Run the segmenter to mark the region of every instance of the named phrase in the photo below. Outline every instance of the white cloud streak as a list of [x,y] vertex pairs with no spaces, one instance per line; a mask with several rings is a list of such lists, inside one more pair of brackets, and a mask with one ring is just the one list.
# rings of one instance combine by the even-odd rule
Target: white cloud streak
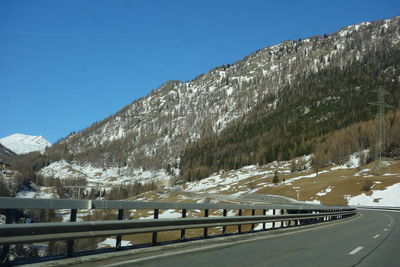
[[20,35],[26,35],[44,37],[81,37],[88,36],[99,37],[118,36],[127,35],[125,34],[108,34],[88,33],[73,33],[69,34],[65,33],[48,33],[40,32],[22,31],[21,31],[0,30],[0,33]]

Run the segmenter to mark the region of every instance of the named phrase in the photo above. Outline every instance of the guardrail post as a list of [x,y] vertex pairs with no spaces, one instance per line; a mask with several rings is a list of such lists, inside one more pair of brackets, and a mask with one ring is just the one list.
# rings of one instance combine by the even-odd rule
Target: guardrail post
[[[222,230],[222,234],[225,235],[226,233],[226,226],[223,226]],[[227,209],[223,209],[223,217],[226,217],[227,215]]]
[[[251,224],[251,230],[249,231],[254,231],[255,225],[256,224]],[[252,209],[252,214],[251,212],[252,216],[255,216],[255,209]]]
[[[263,230],[266,230],[266,224],[267,223],[263,222]],[[266,213],[266,211],[264,208],[263,210],[263,214],[265,217]]]
[[[68,257],[72,257],[73,256],[74,248],[74,241],[73,239],[69,239],[67,245],[67,255]],[[77,216],[77,209],[71,209],[70,218],[70,222],[76,222]]]
[[[122,237],[121,235],[117,235],[116,238],[116,250],[122,249],[121,248],[121,243]],[[117,219],[119,220],[123,220],[124,214],[124,210],[119,208],[118,213]]]
[[[284,228],[284,221],[281,221],[281,228]],[[281,210],[281,215],[285,214],[284,213],[284,211],[282,208]]]
[[[275,222],[276,221],[272,222],[272,229],[276,228],[275,227]],[[273,209],[273,215],[276,215],[276,211],[277,210]]]
[[[206,226],[203,230],[203,238],[207,238],[208,236],[208,229]],[[208,217],[209,215],[209,211],[210,210],[206,209],[204,211],[204,217]]]
[[[309,223],[307,219],[303,219],[302,221],[301,219],[301,225],[307,225]],[[306,213],[311,212],[307,210],[303,210],[302,213]]]
[[[152,245],[157,245],[157,232],[153,232],[152,235]],[[154,219],[158,219],[159,215],[159,209],[154,209]]]
[[[185,240],[185,229],[182,229],[181,232],[180,240],[183,241]],[[182,209],[182,218],[186,218],[186,214],[187,210],[186,209]]]
[[[241,230],[241,224],[239,224],[238,227],[238,232],[240,235],[242,231]],[[239,211],[239,212],[238,216],[242,216],[242,209],[237,210]]]

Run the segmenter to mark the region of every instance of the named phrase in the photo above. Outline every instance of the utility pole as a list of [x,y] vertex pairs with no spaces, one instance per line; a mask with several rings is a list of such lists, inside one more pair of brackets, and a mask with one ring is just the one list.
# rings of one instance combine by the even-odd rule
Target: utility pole
[[392,106],[386,103],[385,102],[385,95],[390,95],[390,93],[385,90],[381,85],[378,90],[376,90],[372,91],[378,94],[378,101],[369,103],[371,105],[376,106],[378,107],[378,111],[376,116],[378,121],[378,130],[379,134],[377,137],[376,141],[376,145],[375,158],[376,160],[374,168],[375,170],[379,169],[384,166],[383,165],[382,157],[385,150],[385,128],[384,124],[385,112],[385,108],[392,108]]

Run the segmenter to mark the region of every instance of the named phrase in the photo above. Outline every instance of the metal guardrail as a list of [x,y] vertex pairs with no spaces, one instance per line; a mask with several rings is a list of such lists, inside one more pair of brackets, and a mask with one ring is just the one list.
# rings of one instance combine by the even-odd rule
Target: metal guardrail
[[11,224],[0,227],[0,243],[5,245],[34,242],[50,241],[62,239],[73,239],[116,235],[146,233],[177,230],[210,227],[229,226],[243,224],[251,224],[284,221],[298,221],[295,223],[303,225],[303,221],[307,219],[329,218],[333,217],[338,218],[342,216],[350,215],[354,214],[354,211],[343,211],[339,212],[315,213],[300,214],[292,215],[292,214],[268,216],[244,216],[193,218],[167,219],[150,220],[126,221],[99,221],[68,223],[39,223],[30,225],[22,224]]
[[169,202],[151,202],[133,201],[83,200],[55,199],[36,199],[18,198],[0,197],[0,209],[157,209],[236,209],[285,209],[306,210],[310,209],[317,210],[324,210],[341,209],[345,207],[341,206],[328,206],[313,204],[302,203],[301,205],[297,204],[289,204],[257,205],[223,204],[201,203]]
[[[276,205],[249,205],[227,204],[191,203],[161,202],[115,201],[93,200],[29,199],[8,198],[0,197],[0,208],[7,211],[7,224],[0,225],[0,244],[3,248],[2,259],[6,261],[9,245],[58,240],[68,240],[66,256],[74,256],[74,240],[81,238],[111,236],[116,236],[116,249],[121,249],[121,236],[127,234],[152,233],[152,244],[157,245],[157,233],[164,231],[181,230],[181,241],[185,240],[185,229],[203,228],[203,237],[208,238],[208,227],[222,227],[221,234],[226,234],[226,226],[237,226],[237,233],[242,233],[242,225],[251,225],[251,231],[255,229],[255,224],[263,224],[262,230],[266,230],[266,223],[270,222],[275,229],[275,222],[281,222],[280,227],[305,225],[344,218],[358,213],[355,208],[344,206],[325,206],[312,204],[292,205],[288,204]],[[71,209],[70,222],[56,222],[21,224],[13,224],[13,212],[17,209]],[[77,211],[89,209],[112,210],[118,210],[117,220],[105,221],[94,221],[76,222]],[[124,210],[131,210],[150,209],[154,210],[154,219],[124,220]],[[159,219],[159,209],[173,209],[182,211],[182,218],[168,219]],[[204,210],[203,217],[186,218],[187,210]],[[223,216],[209,217],[209,210],[223,210]],[[227,210],[238,210],[238,216],[227,216]],[[252,216],[243,216],[242,210],[251,210]],[[266,210],[272,210],[274,215],[266,215]],[[261,210],[263,215],[256,215],[256,210]]]
[[350,206],[353,208],[362,209],[377,210],[394,211],[400,211],[400,207],[388,206]]

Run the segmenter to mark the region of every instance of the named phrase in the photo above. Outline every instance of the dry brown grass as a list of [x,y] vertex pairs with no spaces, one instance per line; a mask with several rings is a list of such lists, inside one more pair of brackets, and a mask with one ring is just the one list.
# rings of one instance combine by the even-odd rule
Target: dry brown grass
[[[286,185],[282,184],[275,187],[268,187],[258,190],[257,193],[280,195],[296,199],[297,197],[297,191],[299,192],[299,200],[304,201],[319,200],[322,204],[337,205],[346,205],[347,203],[346,196],[355,196],[361,194],[366,181],[370,181],[372,184],[373,190],[382,190],[396,183],[400,183],[400,177],[394,176],[382,176],[386,173],[391,173],[400,174],[400,161],[397,161],[392,164],[379,170],[379,171],[368,177],[362,176],[353,176],[360,171],[356,168],[352,169],[341,169],[320,174],[313,178],[306,178],[292,182],[292,185]],[[317,196],[316,194],[328,188],[331,187],[332,191],[323,196]],[[283,178],[289,179],[300,175],[298,173],[280,177]],[[362,169],[368,168],[373,169],[373,162],[361,168]],[[299,187],[296,191],[293,187]],[[312,174],[310,173],[304,173],[303,175]]]
[[[368,173],[359,176],[355,176],[361,169],[374,168],[372,163],[361,168],[345,169],[340,169],[332,171],[328,170],[332,167],[320,170],[320,172],[327,170],[330,172],[321,173],[317,176],[312,178],[305,178],[294,181],[290,184],[279,184],[276,186],[265,186],[265,183],[272,184],[272,177],[267,177],[258,175],[239,181],[228,190],[220,192],[222,194],[232,194],[246,190],[250,185],[260,189],[255,193],[262,194],[266,194],[279,195],[296,199],[299,192],[299,200],[304,201],[319,200],[322,204],[337,205],[347,205],[347,200],[346,196],[355,196],[362,193],[371,194],[371,191],[368,192],[362,191],[365,186],[366,181],[369,181],[372,190],[382,190],[396,183],[400,183],[400,161],[395,161],[390,165],[372,174]],[[196,202],[198,198],[194,198],[192,193],[172,192],[161,194],[160,191],[150,191],[131,199],[146,199],[146,201],[187,202]],[[152,233],[140,234],[123,236],[123,240],[129,240],[133,245],[146,244],[150,244],[152,239]],[[180,231],[158,232],[158,241],[162,242],[180,239]],[[127,214],[127,218],[132,219],[138,219],[141,217],[152,217],[153,210],[139,210]],[[309,172],[299,172],[287,174],[279,174],[280,181],[311,174],[315,172],[311,171]],[[190,229],[186,230],[186,238],[194,238],[203,236],[203,228],[198,229]],[[193,217],[204,216],[203,211],[188,210],[187,217]],[[222,227],[208,229],[208,235],[222,234]],[[209,210],[210,216],[222,216],[222,210]],[[227,233],[236,233],[239,227],[235,226],[231,226],[227,228]],[[321,197],[316,193],[325,191],[329,186],[332,190]],[[250,231],[250,225],[242,225],[242,232]],[[251,214],[251,210],[243,210],[243,216]],[[382,176],[387,173],[397,174],[393,176]],[[228,177],[233,175],[226,172],[223,176]],[[163,218],[162,211],[164,210],[160,210],[160,218]],[[267,167],[263,169],[274,170],[273,168]],[[262,211],[257,211],[256,215],[261,214]],[[179,209],[175,212],[181,212]]]

